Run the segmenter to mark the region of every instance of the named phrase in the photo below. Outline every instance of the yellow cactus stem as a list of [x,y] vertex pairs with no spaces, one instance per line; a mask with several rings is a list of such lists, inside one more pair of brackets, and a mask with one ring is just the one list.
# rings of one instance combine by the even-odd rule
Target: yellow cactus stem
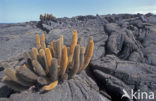
[[65,45],[62,50],[62,54],[61,67],[61,79],[63,77],[66,71],[66,70],[68,63],[68,58],[67,47]]
[[[70,47],[67,47],[67,48],[68,58],[69,56]],[[69,64],[69,61],[68,62]]]
[[56,43],[57,47],[57,53],[58,63],[60,66],[61,61],[62,51],[61,44],[61,40],[59,38]]
[[51,65],[52,56],[49,48],[46,48],[45,51],[46,58],[48,67],[52,66]]
[[44,49],[46,48],[45,41],[45,34],[42,34],[41,37],[41,48]]
[[64,42],[63,35],[61,35],[59,41],[60,39],[60,53],[59,64],[61,63],[62,51],[62,50],[64,46]]
[[10,79],[9,77],[5,76],[4,76],[1,81],[7,85],[9,87],[15,89],[13,90],[22,91],[28,89],[28,87],[26,86],[24,86]]
[[45,56],[45,52],[44,49],[40,49],[39,52],[39,53],[41,56]]
[[10,64],[9,64],[6,62],[2,62],[1,64],[3,68],[11,68]]
[[80,52],[80,65],[79,72],[81,72],[84,64],[84,57],[85,51],[85,47],[81,47]]
[[64,44],[64,39],[62,34],[60,37],[61,49],[63,48]]
[[57,86],[58,82],[58,80],[57,80],[53,82],[48,85],[43,87],[42,89],[41,87],[41,91],[47,91],[51,90]]
[[7,76],[12,80],[14,81],[18,81],[16,75],[16,71],[12,68],[6,68],[4,71]]
[[80,61],[80,45],[76,45],[74,53],[74,58],[72,62],[73,63],[72,66],[71,70],[69,74],[69,78],[71,78],[79,71]]
[[51,62],[51,67],[49,69],[49,73],[51,81],[52,82],[56,81],[57,79],[58,81],[58,59],[54,58],[53,58]]
[[46,73],[41,65],[37,60],[33,60],[32,62],[33,68],[36,73],[41,76],[46,76]]
[[32,48],[32,53],[34,61],[35,60],[37,60],[37,57],[39,53],[38,52],[37,48]]
[[42,34],[41,37],[41,42],[45,42],[45,34]]
[[92,57],[94,49],[94,44],[93,39],[91,39],[88,44],[87,48],[88,48],[86,51],[85,58],[84,65],[82,69],[83,70],[87,67]]
[[42,65],[46,71],[46,73],[49,73],[49,69],[46,57],[44,49],[40,49],[39,52],[39,53],[41,57],[42,58],[38,59],[39,61]]
[[26,86],[30,86],[32,84],[24,82],[20,79],[19,78],[16,73],[16,70],[15,70],[11,68],[6,68],[4,71],[8,78],[13,81],[22,85]]
[[26,68],[27,68],[26,64],[24,64],[23,67]]
[[75,47],[77,43],[77,31],[75,29],[73,32],[72,41],[69,52],[69,63],[72,62],[74,50],[75,50]]
[[82,38],[80,36],[78,39],[78,44],[80,45]]
[[52,40],[51,45],[52,56],[55,57],[55,55],[54,44]]
[[55,58],[58,58],[58,56],[57,49],[58,51],[57,46],[57,40],[53,40],[53,46],[55,53]]
[[36,36],[36,45],[37,49],[40,49],[41,47],[40,41],[40,37],[38,33]]
[[88,43],[85,53],[85,56],[88,51],[89,49],[89,44],[93,39],[92,35],[91,37],[90,35]]

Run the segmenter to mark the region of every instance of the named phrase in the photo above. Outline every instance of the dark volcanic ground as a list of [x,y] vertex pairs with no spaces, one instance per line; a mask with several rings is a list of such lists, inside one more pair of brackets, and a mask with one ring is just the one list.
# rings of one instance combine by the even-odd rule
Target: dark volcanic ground
[[[156,15],[150,14],[150,13],[145,15],[139,14],[133,15],[129,14],[109,15],[83,16],[79,16],[71,18],[58,18],[55,22],[51,21],[37,22],[32,22],[13,24],[0,24],[0,80],[4,75],[3,68],[1,64],[3,61],[7,61],[13,66],[19,65],[23,58],[22,53],[24,50],[28,50],[35,46],[35,39],[36,33],[40,34],[45,33],[46,35],[46,41],[48,45],[52,39],[57,39],[60,35],[64,35],[64,40],[66,45],[70,44],[72,37],[72,32],[75,28],[78,32],[78,36],[83,37],[82,45],[86,45],[89,37],[91,34],[94,38],[95,45],[93,58],[86,71],[76,75],[74,79],[66,81],[59,85],[53,90],[49,92],[42,94],[38,92],[32,92],[30,88],[30,90],[19,93],[15,92],[0,82],[0,101],[65,101],[129,101],[128,98],[121,99],[121,96],[127,92],[130,94],[130,90],[133,89],[135,91],[139,90],[149,92],[156,92]],[[136,99],[133,101],[149,101],[149,99],[142,99],[140,100]]]

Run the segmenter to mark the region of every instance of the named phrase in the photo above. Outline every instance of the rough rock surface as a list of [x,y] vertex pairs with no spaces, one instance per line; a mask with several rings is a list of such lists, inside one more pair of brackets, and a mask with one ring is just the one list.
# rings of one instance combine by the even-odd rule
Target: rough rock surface
[[[58,38],[60,35],[64,35],[64,40],[66,45],[70,44],[72,36],[72,32],[75,28],[78,32],[78,36],[83,37],[82,45],[87,45],[88,38],[91,34],[94,38],[95,46],[94,50],[94,54],[91,62],[86,71],[76,75],[74,79],[66,81],[59,85],[53,90],[44,94],[40,94],[37,92],[26,91],[21,93],[16,93],[9,88],[7,88],[4,84],[0,83],[0,100],[5,101],[32,101],[36,100],[43,101],[48,101],[53,98],[56,101],[97,101],[130,101],[130,99],[126,97],[121,99],[122,96],[126,91],[129,95],[132,88],[135,91],[141,90],[142,91],[151,92],[151,91],[156,93],[156,40],[156,15],[150,13],[145,15],[139,14],[132,15],[128,14],[109,15],[83,16],[79,16],[71,18],[58,18],[55,22],[51,21],[37,22],[32,22],[13,24],[0,24],[0,62],[7,61],[13,65],[17,65],[22,59],[21,55],[24,50],[28,50],[34,46],[35,46],[35,33],[46,33],[46,43],[49,44],[50,40]],[[3,69],[0,64],[0,79],[4,76]],[[140,99],[140,100],[136,98],[135,101],[149,101],[149,99]],[[6,92],[5,95],[2,90]]]
[[53,100],[58,101],[108,101],[100,94],[96,92],[98,92],[98,88],[95,83],[96,82],[92,81],[90,77],[86,76],[85,72],[84,72],[80,74],[81,75],[75,77],[75,78],[68,81],[63,82],[63,83],[58,85],[57,87],[50,91],[42,94],[38,93],[35,93],[31,91],[25,91],[19,94],[12,94],[9,99],[11,101],[19,101],[20,98],[20,101],[49,101]]

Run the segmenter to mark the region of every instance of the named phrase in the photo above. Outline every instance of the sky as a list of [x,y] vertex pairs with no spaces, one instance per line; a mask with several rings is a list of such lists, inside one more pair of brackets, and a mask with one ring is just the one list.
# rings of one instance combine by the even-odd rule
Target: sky
[[13,23],[31,21],[38,21],[39,19],[39,15],[42,14],[49,13],[47,14],[52,14],[58,18],[63,17],[71,17],[81,15],[94,15],[98,14],[100,15],[111,14],[115,14],[128,13],[132,14],[141,13],[145,14],[150,12],[156,14],[156,0],[0,0],[0,23]]

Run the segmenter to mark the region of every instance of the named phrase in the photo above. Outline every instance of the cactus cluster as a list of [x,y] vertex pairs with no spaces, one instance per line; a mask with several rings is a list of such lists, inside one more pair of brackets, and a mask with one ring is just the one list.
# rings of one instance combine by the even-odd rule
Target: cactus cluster
[[16,90],[21,91],[28,89],[30,86],[35,85],[35,87],[38,87],[40,91],[47,91],[52,89],[57,86],[58,82],[61,81],[73,78],[75,74],[80,72],[86,68],[90,61],[93,54],[94,46],[94,44],[92,36],[90,36],[87,47],[81,46],[80,45],[81,38],[80,37],[77,43],[77,32],[75,29],[73,32],[72,41],[71,45],[68,47],[64,45],[64,39],[62,35],[61,35],[59,39],[51,41],[50,45],[46,45],[45,42],[45,36],[43,33],[41,36],[41,40],[39,34],[36,35],[36,47],[32,48],[32,50],[24,52],[23,56],[25,60],[25,64],[22,66],[16,66],[15,68],[11,68],[11,67],[8,63],[4,63],[5,72],[6,76],[4,77],[3,78],[3,82],[10,87]]
[[41,13],[40,18],[40,20],[43,21],[48,21],[46,20],[55,21],[56,19],[56,17],[54,15],[50,14],[46,14],[42,15]]

